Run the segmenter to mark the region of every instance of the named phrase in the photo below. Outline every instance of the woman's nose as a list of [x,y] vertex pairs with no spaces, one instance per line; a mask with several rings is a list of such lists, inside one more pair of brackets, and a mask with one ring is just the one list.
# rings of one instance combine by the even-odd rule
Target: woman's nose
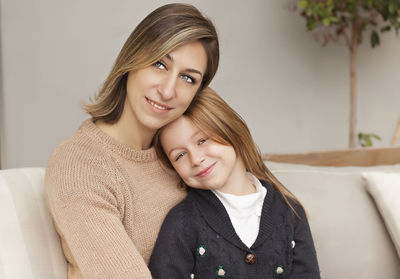
[[164,78],[160,83],[158,89],[158,91],[161,96],[163,100],[168,100],[172,99],[175,95],[176,79],[172,74],[165,76]]

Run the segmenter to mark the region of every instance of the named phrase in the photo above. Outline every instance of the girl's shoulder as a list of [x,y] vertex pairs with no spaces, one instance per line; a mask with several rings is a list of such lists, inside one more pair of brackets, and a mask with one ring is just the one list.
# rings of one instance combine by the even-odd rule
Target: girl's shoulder
[[[214,210],[210,204],[209,205],[210,199],[216,198],[217,199],[211,191],[205,190],[201,190],[189,188],[188,193],[184,200],[179,203],[170,210],[165,218],[163,226],[171,228],[181,229],[187,231],[195,231],[206,226],[204,216],[205,214],[209,214],[209,211],[205,211],[204,209],[210,210]],[[212,200],[211,203],[216,201]]]
[[171,208],[166,217],[165,220],[167,220],[170,222],[174,222],[176,223],[177,221],[181,222],[185,220],[186,218],[190,218],[198,215],[197,209],[195,204],[196,200],[196,198],[190,188],[187,195],[181,202],[180,202],[172,208]]
[[168,239],[172,239],[179,238],[187,243],[194,243],[196,236],[203,221],[201,215],[197,209],[193,202],[193,198],[189,190],[189,192],[185,199],[170,209],[165,218],[161,227],[159,235],[159,241],[167,241]]
[[272,211],[275,211],[285,215],[297,216],[297,220],[298,219],[306,218],[306,214],[302,205],[297,201],[293,199],[288,196],[285,196],[280,192],[273,187],[270,183],[266,181],[260,180],[261,184],[267,189],[267,192],[264,203],[270,203],[271,205],[270,207]]

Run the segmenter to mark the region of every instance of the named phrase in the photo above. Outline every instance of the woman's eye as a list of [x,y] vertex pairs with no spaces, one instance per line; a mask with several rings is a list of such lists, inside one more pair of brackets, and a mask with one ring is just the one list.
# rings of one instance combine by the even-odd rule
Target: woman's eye
[[193,84],[195,83],[195,79],[188,75],[182,75],[182,79],[187,82]]
[[161,61],[157,61],[154,65],[156,68],[161,69],[166,69],[166,67]]
[[204,144],[207,140],[207,138],[203,138],[199,140],[199,145]]
[[183,152],[179,153],[175,158],[175,161],[177,161],[184,156],[185,152]]

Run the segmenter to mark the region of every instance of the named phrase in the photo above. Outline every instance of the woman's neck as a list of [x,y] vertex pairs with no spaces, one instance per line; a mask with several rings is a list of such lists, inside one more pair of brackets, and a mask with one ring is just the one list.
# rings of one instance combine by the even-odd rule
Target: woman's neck
[[150,148],[152,141],[156,131],[146,129],[142,128],[136,123],[132,121],[129,121],[125,118],[121,117],[116,123],[110,124],[103,121],[98,121],[95,123],[101,130],[120,143],[137,150],[144,150]]

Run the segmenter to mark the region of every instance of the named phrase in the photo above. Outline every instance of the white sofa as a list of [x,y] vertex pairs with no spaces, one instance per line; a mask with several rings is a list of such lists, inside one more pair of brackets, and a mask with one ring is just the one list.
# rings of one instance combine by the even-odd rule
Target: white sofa
[[[319,167],[295,164],[279,163],[268,161],[266,163],[279,179],[297,195],[307,209],[310,224],[313,234],[323,279],[400,279],[400,261],[392,239],[374,201],[366,189],[360,173],[368,171],[376,171],[400,173],[400,147],[397,151],[397,164],[386,166],[358,167]],[[44,178],[45,170],[41,168],[19,168],[21,169],[0,170],[0,219],[2,225],[0,231],[0,279],[28,279],[32,278],[49,279],[66,279],[66,263],[62,253],[59,240],[46,207],[44,197]]]
[[[400,279],[400,147],[396,148],[381,148],[297,154],[272,155],[264,156],[266,164],[279,180],[297,196],[307,210],[319,261],[322,279]],[[391,199],[388,204],[384,204],[381,194],[389,194]],[[390,181],[390,185],[382,177],[396,178]],[[389,185],[391,189],[383,188]],[[379,178],[377,181],[370,178]]]
[[61,249],[60,241],[46,207],[44,195],[44,182],[45,168],[20,168],[18,169],[0,170],[0,218],[1,222],[0,237],[0,278],[5,279],[62,279],[67,278],[67,265]]

